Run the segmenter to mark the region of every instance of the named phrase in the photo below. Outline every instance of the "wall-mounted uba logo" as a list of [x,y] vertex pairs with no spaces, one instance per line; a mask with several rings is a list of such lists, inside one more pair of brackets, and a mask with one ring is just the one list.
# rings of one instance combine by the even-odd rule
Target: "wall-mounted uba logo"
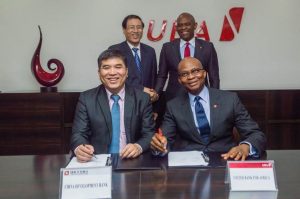
[[[235,35],[235,30],[238,34],[240,29],[244,8],[242,7],[234,7],[230,9],[229,8],[228,17],[225,14],[222,29],[220,35],[219,41],[225,42],[226,41],[231,41],[234,39]],[[151,41],[155,42],[160,41],[164,37],[166,30],[167,24],[167,20],[163,20],[161,28],[161,30],[158,36],[153,36],[153,28],[154,30],[155,21],[154,20],[150,20],[148,27],[147,38]],[[210,38],[208,29],[205,21],[204,19],[201,23],[197,23],[199,24],[199,28],[196,30],[195,37],[203,39],[210,42]],[[170,37],[170,41],[174,40],[175,39],[176,31],[176,21],[172,22],[172,27]]]

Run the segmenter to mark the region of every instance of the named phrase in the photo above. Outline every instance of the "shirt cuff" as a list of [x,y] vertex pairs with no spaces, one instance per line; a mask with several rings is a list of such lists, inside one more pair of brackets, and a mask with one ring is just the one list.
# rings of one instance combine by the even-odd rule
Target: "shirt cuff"
[[254,148],[251,143],[244,141],[239,144],[248,144],[250,148],[249,152],[249,156],[252,157],[259,157],[259,155],[256,149],[255,150],[255,146]]

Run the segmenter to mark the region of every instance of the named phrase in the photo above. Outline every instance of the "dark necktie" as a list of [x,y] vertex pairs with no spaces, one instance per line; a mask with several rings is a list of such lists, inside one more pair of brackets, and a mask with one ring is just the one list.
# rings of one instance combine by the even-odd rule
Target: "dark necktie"
[[210,128],[206,115],[204,111],[204,109],[201,103],[200,102],[201,97],[200,96],[196,96],[194,100],[195,102],[195,109],[196,117],[200,134],[202,141],[206,144],[208,144],[209,140],[210,132]]
[[134,57],[137,67],[138,70],[141,74],[142,69],[140,57],[139,58],[138,51],[140,49],[136,48],[132,48],[132,49],[134,52]]
[[118,103],[120,96],[118,95],[113,95],[115,94],[111,95],[111,100],[112,98],[114,102],[113,103],[111,111],[112,123],[112,141],[109,147],[109,153],[119,153],[120,137],[120,107]]
[[184,51],[184,59],[186,57],[190,57],[190,49],[189,44],[190,46],[189,42],[186,42],[186,45]]

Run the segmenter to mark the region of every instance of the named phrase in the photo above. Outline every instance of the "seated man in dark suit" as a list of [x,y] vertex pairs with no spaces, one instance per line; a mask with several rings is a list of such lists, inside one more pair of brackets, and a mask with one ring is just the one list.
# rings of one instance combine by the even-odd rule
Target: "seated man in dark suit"
[[151,47],[141,42],[143,34],[144,23],[140,17],[136,15],[129,15],[124,18],[122,23],[123,33],[126,39],[126,41],[110,46],[109,49],[116,49],[120,50],[127,59],[128,63],[128,77],[126,81],[126,84],[144,91],[150,95],[152,103],[158,99],[158,95],[154,89],[156,83],[157,73],[157,64],[155,50]]
[[[205,84],[206,73],[200,61],[195,58],[189,57],[184,59],[179,63],[178,70],[178,80],[180,84],[184,86],[187,92],[171,100],[167,104],[166,111],[163,122],[161,127],[163,134],[155,134],[152,139],[151,144],[151,149],[164,153],[168,152],[166,145],[172,150],[172,146],[175,140],[176,134],[180,136],[179,150],[195,150],[225,152],[222,156],[225,159],[232,158],[236,160],[244,160],[250,155],[254,155],[258,156],[263,154],[266,148],[266,139],[265,135],[259,128],[256,122],[252,120],[249,114],[235,93],[206,87]],[[233,128],[236,127],[241,136],[241,141],[238,145],[233,137]]]
[[152,112],[152,108],[149,95],[137,89],[125,85],[128,73],[126,59],[119,50],[106,50],[98,57],[98,72],[102,85],[84,92],[80,95],[75,114],[72,131],[71,142],[71,149],[75,154],[78,160],[82,162],[88,161],[92,158],[92,154],[107,153],[120,153],[121,158],[135,158],[150,147],[150,142],[154,132],[155,128]]

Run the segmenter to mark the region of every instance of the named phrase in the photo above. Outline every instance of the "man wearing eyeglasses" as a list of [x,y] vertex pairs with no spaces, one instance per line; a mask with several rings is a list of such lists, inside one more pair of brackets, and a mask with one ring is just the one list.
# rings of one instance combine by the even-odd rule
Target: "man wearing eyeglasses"
[[[249,156],[259,156],[263,154],[266,148],[266,139],[265,135],[259,128],[256,122],[252,120],[249,114],[235,93],[206,87],[205,80],[207,73],[204,69],[200,61],[195,58],[189,57],[184,59],[179,63],[178,70],[178,82],[185,88],[186,92],[168,102],[163,122],[161,128],[163,134],[155,134],[152,138],[151,147],[154,151],[164,154],[168,152],[168,150],[172,150],[176,135],[179,135],[181,141],[178,145],[176,150],[197,150],[209,152],[224,152],[221,156],[225,159],[245,160]],[[235,126],[240,134],[241,140],[238,144],[233,136],[233,129]]]
[[116,49],[121,51],[123,55],[127,58],[128,64],[128,77],[126,81],[126,85],[137,88],[149,94],[152,102],[154,102],[158,99],[158,95],[154,89],[156,83],[157,73],[157,64],[155,50],[151,47],[145,44],[141,43],[141,41],[143,34],[144,23],[140,17],[136,15],[129,15],[124,18],[122,23],[123,33],[126,39],[126,41],[120,43],[115,45],[110,46],[109,49]]

